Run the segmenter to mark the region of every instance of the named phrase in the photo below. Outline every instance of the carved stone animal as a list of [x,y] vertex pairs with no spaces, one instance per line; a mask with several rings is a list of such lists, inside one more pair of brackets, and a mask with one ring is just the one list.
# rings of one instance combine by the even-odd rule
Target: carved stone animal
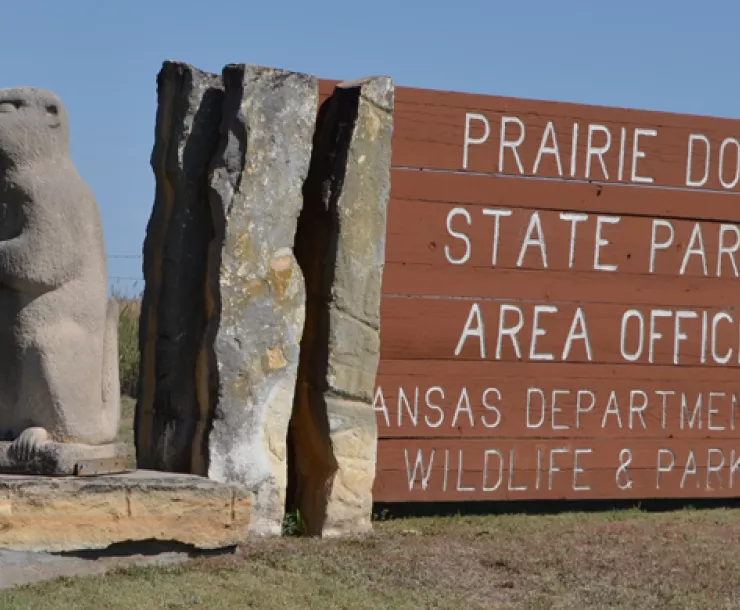
[[34,87],[0,89],[0,364],[0,440],[11,442],[9,453],[19,460],[31,460],[46,443],[73,443],[81,445],[101,445],[115,442],[120,415],[117,334],[117,304],[107,296],[107,271],[101,217],[95,197],[75,167],[70,154],[68,114],[62,102],[54,93]]

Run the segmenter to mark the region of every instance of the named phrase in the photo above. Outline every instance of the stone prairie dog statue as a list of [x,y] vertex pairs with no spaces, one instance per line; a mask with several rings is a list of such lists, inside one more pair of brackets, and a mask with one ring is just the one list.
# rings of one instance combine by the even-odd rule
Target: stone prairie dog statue
[[107,298],[107,269],[100,212],[94,196],[78,172],[70,156],[68,115],[60,99],[54,93],[34,87],[0,89],[0,441],[11,441],[9,455],[18,460],[31,460],[47,442],[101,445],[115,442],[120,415],[117,333],[118,312],[116,302]]

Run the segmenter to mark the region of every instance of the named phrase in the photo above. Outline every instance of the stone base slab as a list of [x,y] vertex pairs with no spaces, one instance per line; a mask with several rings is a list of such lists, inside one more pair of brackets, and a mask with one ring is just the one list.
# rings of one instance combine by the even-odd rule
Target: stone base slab
[[97,446],[77,444],[55,443],[46,443],[31,460],[16,460],[10,453],[11,442],[0,442],[0,474],[38,475],[53,476],[91,476],[101,474],[110,474],[126,472],[125,462],[127,449],[124,443],[115,443]]
[[56,552],[103,549],[115,543],[152,540],[177,542],[201,549],[218,549],[242,543],[247,535],[252,505],[252,495],[244,487],[213,481],[199,476],[147,471],[136,471],[131,473],[90,478],[61,478],[0,475],[0,547],[12,550]]

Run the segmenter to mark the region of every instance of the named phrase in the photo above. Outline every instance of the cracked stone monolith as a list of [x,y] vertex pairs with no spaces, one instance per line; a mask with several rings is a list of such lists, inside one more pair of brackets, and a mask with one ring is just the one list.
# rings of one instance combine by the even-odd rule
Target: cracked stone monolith
[[135,430],[138,467],[163,471],[206,474],[205,444],[210,415],[209,396],[198,380],[207,377],[205,334],[207,315],[205,284],[207,252],[215,234],[209,202],[209,167],[218,146],[224,96],[220,77],[183,63],[166,61],[157,78],[158,105],[151,165],[156,179],[156,195],[145,238],[143,270],[145,281],[139,332],[141,359]]
[[390,78],[372,78],[338,84],[332,97],[323,105],[317,124],[312,161],[295,249],[306,279],[308,296],[298,384],[289,440],[292,456],[289,507],[298,509],[308,534],[330,536],[362,533],[371,529],[372,490],[376,465],[377,427],[372,402],[379,357],[380,296],[385,253],[386,215],[390,187],[391,139],[393,128],[394,85]]
[[208,256],[207,299],[212,304],[206,340],[213,345],[209,390],[214,411],[208,439],[208,476],[217,481],[243,483],[255,493],[250,532],[260,534],[280,534],[283,519],[287,481],[286,438],[293,404],[305,310],[305,290],[303,276],[293,253],[298,218],[303,202],[302,190],[309,168],[318,104],[318,80],[313,76],[248,65],[228,65],[222,72],[225,94],[220,144],[211,169],[210,200],[216,234]]

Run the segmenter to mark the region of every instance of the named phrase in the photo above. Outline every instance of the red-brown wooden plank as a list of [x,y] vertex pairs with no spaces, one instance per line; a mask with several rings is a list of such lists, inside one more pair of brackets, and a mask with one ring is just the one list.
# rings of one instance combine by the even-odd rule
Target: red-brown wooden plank
[[671,190],[610,184],[590,184],[565,181],[539,180],[510,177],[404,170],[392,170],[391,198],[452,203],[467,203],[497,207],[515,206],[520,207],[621,215],[714,220],[736,222],[740,217],[738,210],[740,205],[737,194],[702,191]]
[[677,308],[688,309],[712,307],[733,308],[737,306],[740,291],[739,280],[668,276],[656,277],[595,272],[580,272],[576,279],[572,272],[493,269],[489,267],[466,267],[454,268],[415,264],[386,263],[383,281],[383,292],[387,295],[423,296],[431,294],[448,297],[461,296],[484,299],[524,300],[563,302],[593,302],[631,304],[645,306]]
[[[397,87],[395,94],[393,160],[394,166],[492,173],[652,185],[657,186],[740,192],[738,180],[738,153],[740,149],[740,120],[607,107]],[[694,186],[687,183],[689,138],[692,134],[706,136],[710,147],[708,176],[705,184]],[[517,150],[521,168],[509,148],[505,150],[503,165],[499,165],[501,126],[503,116],[520,120],[525,127],[524,140]],[[488,120],[489,136],[485,143],[468,145],[468,160],[464,167],[464,147],[468,113],[484,116]],[[705,141],[696,141],[693,148],[691,179],[701,179],[705,172]],[[560,164],[559,169],[555,155],[544,153],[537,162],[546,127],[551,122],[554,130]],[[611,143],[603,158],[609,177],[604,175],[600,157],[591,154],[587,173],[588,142],[591,137],[592,150],[606,144],[607,136],[603,129],[608,130]],[[483,121],[470,119],[469,138],[481,138],[485,127]],[[322,102],[330,95],[338,81],[320,80],[319,89]],[[506,128],[506,140],[519,139],[519,123],[509,122]],[[571,172],[574,124],[580,125],[576,142],[575,171]],[[656,135],[640,134],[635,149],[635,129],[655,131]],[[554,147],[553,135],[549,134],[544,145]],[[722,162],[724,186],[720,178],[720,154]],[[641,178],[653,180],[644,183]]]
[[736,223],[682,220],[663,217],[626,216],[518,207],[514,201],[508,206],[487,207],[474,205],[402,200],[393,199],[389,206],[386,253],[386,262],[415,263],[440,266],[455,271],[476,267],[557,271],[570,271],[573,278],[582,276],[575,272],[596,271],[612,277],[639,274],[648,276],[730,278],[740,278],[740,228]]
[[559,364],[534,377],[530,365],[518,364],[518,375],[502,377],[494,364],[487,373],[467,371],[470,366],[443,366],[441,372],[431,372],[426,361],[414,363],[401,374],[392,372],[378,375],[374,406],[377,418],[379,438],[457,438],[465,442],[476,437],[490,439],[616,437],[665,439],[736,438],[740,435],[740,380],[722,380],[687,377],[685,370],[674,367],[661,379],[637,379],[614,375],[608,364],[580,367],[580,376],[566,379],[559,375]]
[[[740,192],[738,163],[740,121],[735,120],[651,112],[478,95],[437,92],[399,87],[396,91],[393,166],[507,174],[641,184],[640,178],[649,179],[654,186],[687,187],[687,170],[689,135],[701,134],[710,141],[709,176],[702,189],[727,190],[720,182],[719,169],[720,146],[727,140],[723,155],[725,183],[733,183],[729,191]],[[502,166],[499,145],[503,116],[521,121],[525,128],[523,141],[517,150],[521,164],[521,169],[510,149],[505,149]],[[587,142],[590,126],[600,126],[609,131],[610,147],[602,157],[609,176],[604,175],[600,160],[592,154],[590,170],[587,174]],[[468,146],[467,164],[463,163],[467,112],[487,118],[489,135],[485,143]],[[535,168],[546,127],[551,122],[554,127],[562,172],[558,169],[554,154],[541,156],[539,166]],[[694,180],[704,175],[704,147],[696,144],[693,156]],[[485,125],[481,120],[470,122],[470,138],[484,138]],[[579,136],[576,140],[575,173],[571,173],[573,125],[579,124]],[[510,141],[516,141],[521,133],[519,124],[508,123],[506,137]],[[593,127],[592,147],[606,145],[606,134]],[[635,129],[654,131],[656,136],[640,135],[635,150]],[[551,134],[544,143],[554,148]],[[626,132],[623,144],[622,129]]]
[[[624,438],[605,439],[533,440],[527,439],[475,439],[464,442],[450,439],[397,439],[380,441],[373,499],[380,502],[560,499],[697,498],[710,497],[734,497],[740,495],[740,441],[715,440],[661,441]],[[627,469],[619,472],[620,465],[627,463]],[[658,472],[659,464],[666,472]]]
[[[545,378],[551,375],[564,380],[584,379],[584,365],[579,363],[559,362],[532,362],[523,364],[519,362],[468,360],[431,360],[399,359],[387,360],[381,359],[378,369],[378,376],[396,375],[413,379],[420,377],[420,366],[423,367],[424,376],[439,377],[446,375],[460,378],[464,377],[502,379],[521,377],[523,365],[531,379]],[[689,376],[696,376],[707,382],[740,381],[734,371],[718,367],[702,367],[663,365],[655,365],[647,366],[627,363],[599,366],[599,375],[605,379],[619,380],[656,381],[671,383],[678,379],[685,379]]]
[[[434,298],[383,298],[381,305],[381,359],[528,361],[564,361],[587,364],[600,363],[675,364],[692,366],[738,368],[740,359],[740,313],[714,309],[696,310],[693,320],[685,313],[677,323],[679,315],[669,307],[614,305],[590,303],[534,303],[515,300],[517,286],[508,286],[510,297],[495,301],[489,300]],[[465,326],[472,330],[480,327],[479,318],[483,325],[483,340],[469,333],[461,343]],[[521,324],[521,328],[514,335],[502,333]],[[558,311],[546,312],[541,309],[536,319],[537,308],[552,307]],[[624,333],[624,351],[622,340],[622,318],[627,320]],[[576,335],[584,335],[584,326],[589,340],[575,339]],[[634,309],[639,315],[628,315]],[[668,313],[656,316],[655,311]],[[535,328],[539,333],[533,341]],[[455,354],[458,344],[462,348]],[[641,323],[643,335],[640,341]]]

